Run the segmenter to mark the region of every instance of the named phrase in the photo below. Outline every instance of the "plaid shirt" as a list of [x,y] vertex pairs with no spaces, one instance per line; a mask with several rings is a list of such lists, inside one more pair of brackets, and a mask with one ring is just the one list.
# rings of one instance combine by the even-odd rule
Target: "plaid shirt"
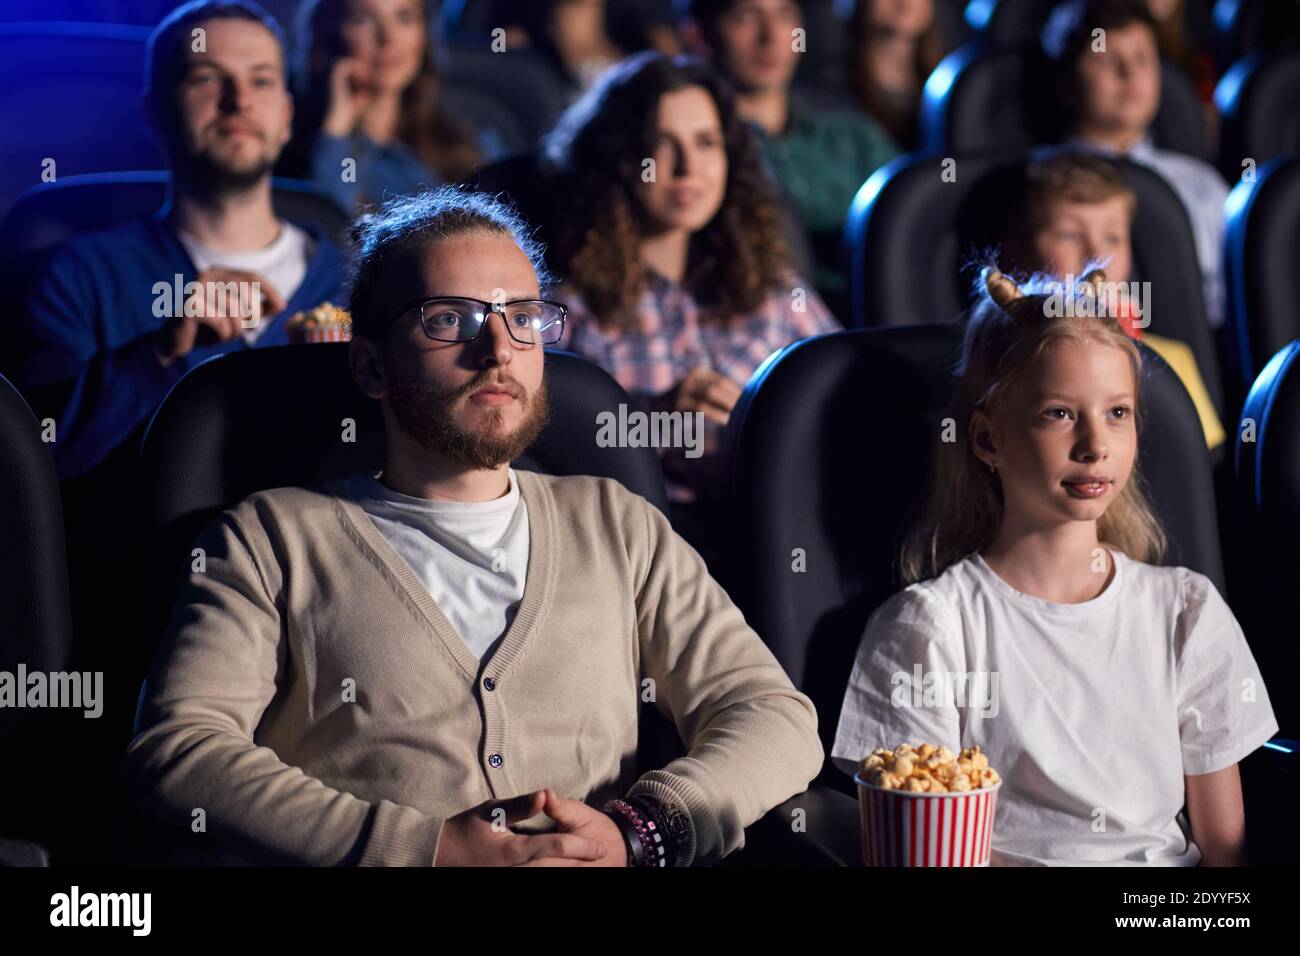
[[[642,400],[667,392],[693,370],[702,366],[721,374],[743,387],[760,364],[773,353],[799,339],[842,329],[808,282],[794,276],[787,290],[773,294],[754,310],[727,323],[700,321],[700,310],[693,296],[679,284],[647,269],[647,283],[635,309],[641,328],[634,332],[602,331],[576,288],[565,282],[551,297],[569,307],[563,339],[556,347],[583,355],[609,372],[629,394]],[[696,501],[698,491],[715,482],[719,455],[708,453],[697,459],[684,458],[680,449],[660,449],[670,499],[681,502]],[[712,423],[705,423],[714,445],[720,444],[720,429]]]
[[842,328],[810,285],[795,276],[787,290],[773,294],[754,310],[725,324],[700,320],[700,309],[691,293],[675,282],[647,269],[647,284],[635,308],[641,329],[634,332],[602,331],[577,289],[565,282],[552,297],[569,307],[563,340],[556,347],[583,355],[609,372],[629,394],[643,398],[665,393],[695,369],[702,366],[725,376],[742,388],[761,363],[774,352],[795,341]]

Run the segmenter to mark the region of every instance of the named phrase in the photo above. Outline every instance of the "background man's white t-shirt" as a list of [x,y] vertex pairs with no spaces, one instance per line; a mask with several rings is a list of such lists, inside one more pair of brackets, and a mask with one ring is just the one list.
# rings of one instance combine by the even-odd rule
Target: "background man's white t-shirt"
[[509,490],[503,497],[483,502],[429,500],[400,494],[369,475],[354,476],[345,483],[349,494],[365,510],[379,531],[425,585],[438,606],[474,655],[483,661],[512,623],[524,592],[530,544],[527,507],[519,490],[515,471],[508,468]]
[[[281,231],[276,240],[264,248],[237,252],[213,250],[201,244],[182,230],[178,237],[198,270],[202,271],[214,266],[257,273],[265,278],[285,302],[289,302],[303,280],[315,248],[313,237],[299,227],[286,221],[281,221]],[[267,316],[256,327],[241,330],[242,337],[252,346],[273,316]]]
[[[839,768],[852,775],[857,761],[879,746],[927,742],[958,749],[978,744],[1003,778],[994,824],[991,864],[1197,864],[1201,858],[1182,810],[1186,775],[1205,774],[1228,767],[1259,747],[1279,730],[1262,679],[1236,619],[1209,578],[1185,568],[1149,566],[1112,549],[1116,573],[1104,592],[1079,604],[1056,604],[1016,591],[975,554],[931,580],[910,586],[887,601],[870,617],[850,679],[831,757]],[[952,687],[950,699],[925,698],[926,677],[930,688]],[[964,698],[957,694],[961,679],[940,680],[949,674],[972,674]],[[919,663],[922,679],[913,693]]]

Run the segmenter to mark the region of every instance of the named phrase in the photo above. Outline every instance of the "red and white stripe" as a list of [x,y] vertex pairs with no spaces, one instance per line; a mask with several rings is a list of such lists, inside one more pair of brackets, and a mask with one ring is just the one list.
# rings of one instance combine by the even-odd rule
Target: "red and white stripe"
[[943,867],[988,865],[996,803],[996,789],[983,789],[952,795],[926,795],[859,785],[864,861],[867,866],[920,866]]

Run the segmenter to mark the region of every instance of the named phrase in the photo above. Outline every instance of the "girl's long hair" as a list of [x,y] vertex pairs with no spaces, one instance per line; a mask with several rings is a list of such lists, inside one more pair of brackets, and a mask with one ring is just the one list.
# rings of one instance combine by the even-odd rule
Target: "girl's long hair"
[[[1135,422],[1140,436],[1143,420],[1140,398],[1143,365],[1140,351],[1113,316],[1086,314],[1103,311],[1100,297],[1085,306],[1082,300],[1095,294],[1088,280],[1101,281],[1101,273],[1090,266],[1088,274],[1071,286],[1045,274],[1034,274],[1021,288],[990,266],[984,269],[976,283],[977,302],[966,326],[953,392],[947,414],[956,424],[956,441],[941,442],[934,461],[923,513],[904,540],[899,556],[899,574],[904,586],[935,577],[952,565],[990,546],[1002,524],[1003,502],[1000,480],[974,453],[970,422],[976,409],[992,413],[1012,385],[1049,350],[1065,342],[1105,344],[1120,348],[1130,360],[1135,382]],[[1098,539],[1140,562],[1159,563],[1168,547],[1165,533],[1149,502],[1135,461],[1128,483],[1098,521]],[[1073,297],[1077,308],[1047,309],[1049,294]]]
[[[303,177],[310,165],[309,157],[329,106],[331,68],[338,58],[349,55],[340,30],[347,11],[347,0],[306,0],[296,16],[294,84],[298,113],[294,141],[286,152],[285,171]],[[426,31],[425,53],[420,71],[402,93],[397,138],[447,182],[459,182],[471,173],[482,156],[469,130],[443,107],[439,97],[440,77],[434,58],[434,45],[428,38],[429,0],[420,0]]]
[[550,242],[557,270],[581,292],[602,328],[630,332],[640,327],[635,308],[646,279],[638,252],[645,225],[643,210],[636,193],[644,158],[654,155],[659,101],[664,94],[696,85],[711,95],[720,118],[728,165],[725,195],[712,221],[690,237],[685,285],[700,302],[702,320],[723,322],[756,309],[770,294],[788,289],[793,275],[792,257],[776,193],[762,165],[755,136],[737,114],[730,88],[701,60],[649,51],[629,57],[610,69],[592,89],[566,112],[542,145],[546,168],[568,186],[562,189],[565,216],[560,216]]

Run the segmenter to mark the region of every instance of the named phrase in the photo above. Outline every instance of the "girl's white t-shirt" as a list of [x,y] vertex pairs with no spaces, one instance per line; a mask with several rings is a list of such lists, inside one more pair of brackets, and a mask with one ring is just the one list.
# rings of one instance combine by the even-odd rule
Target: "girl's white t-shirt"
[[852,775],[857,761],[875,748],[928,742],[957,749],[979,744],[1003,779],[994,820],[992,865],[1196,865],[1201,858],[1182,810],[1186,775],[1205,774],[1228,767],[1258,748],[1279,730],[1262,678],[1237,621],[1210,579],[1187,568],[1151,566],[1112,549],[1115,573],[1099,596],[1078,604],[1057,604],[1016,591],[975,554],[930,581],[914,584],[889,599],[871,616],[855,660],[831,754],[837,767]]

